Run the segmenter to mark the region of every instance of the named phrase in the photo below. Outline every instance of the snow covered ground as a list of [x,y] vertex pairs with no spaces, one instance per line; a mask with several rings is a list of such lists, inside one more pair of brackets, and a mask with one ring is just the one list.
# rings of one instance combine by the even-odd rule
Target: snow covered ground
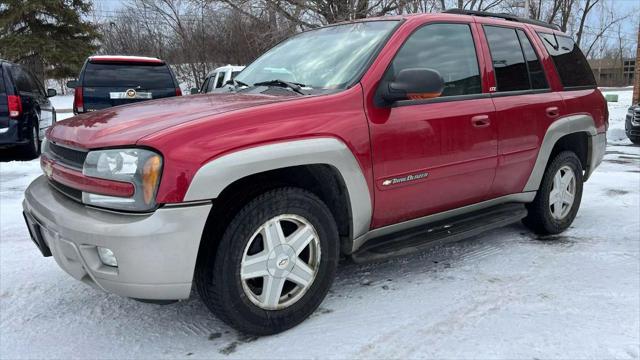
[[610,144],[604,162],[585,186],[581,209],[572,227],[564,233],[551,239],[539,239],[517,224],[469,240],[383,263],[364,265],[342,264],[329,296],[313,316],[296,328],[276,336],[257,338],[238,334],[211,315],[195,294],[187,301],[165,306],[146,304],[100,292],[74,280],[57,267],[53,259],[41,257],[29,238],[22,219],[20,202],[26,185],[40,173],[37,161],[0,163],[0,358],[422,358],[640,358],[640,147],[634,147],[619,134],[631,96],[629,91],[618,91],[620,102],[610,104],[611,120]]

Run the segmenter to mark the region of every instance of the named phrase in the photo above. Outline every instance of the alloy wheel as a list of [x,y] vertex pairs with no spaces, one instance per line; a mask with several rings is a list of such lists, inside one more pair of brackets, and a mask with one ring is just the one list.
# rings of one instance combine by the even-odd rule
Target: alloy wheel
[[240,268],[240,276],[244,293],[254,305],[266,310],[281,310],[294,304],[307,292],[314,282],[320,264],[321,254],[319,238],[315,229],[309,221],[300,216],[291,214],[285,214],[270,219],[260,226],[246,245],[243,255]]
[[563,166],[554,175],[552,188],[549,194],[549,207],[552,217],[557,220],[562,220],[568,215],[572,208],[576,193],[576,179],[572,169],[568,166]]

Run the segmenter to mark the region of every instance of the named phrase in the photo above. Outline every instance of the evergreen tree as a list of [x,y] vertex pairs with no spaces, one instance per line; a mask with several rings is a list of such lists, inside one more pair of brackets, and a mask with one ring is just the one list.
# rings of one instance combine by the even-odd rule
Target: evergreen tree
[[76,76],[86,57],[96,51],[99,35],[96,26],[81,18],[91,10],[91,3],[86,0],[1,0],[0,5],[0,58],[28,65],[42,81],[44,77],[61,78]]

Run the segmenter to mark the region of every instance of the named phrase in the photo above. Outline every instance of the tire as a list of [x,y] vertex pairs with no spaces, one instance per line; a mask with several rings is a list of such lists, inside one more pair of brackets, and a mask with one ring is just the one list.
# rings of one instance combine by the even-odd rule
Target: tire
[[[583,186],[583,173],[581,163],[576,154],[570,151],[563,151],[556,156],[551,162],[546,169],[537,194],[532,203],[527,204],[528,214],[523,220],[524,224],[537,234],[543,235],[558,234],[565,230],[571,225],[577,214],[581,201]],[[559,184],[561,189],[568,189],[569,194],[573,188],[573,200],[570,205],[566,203],[572,198],[564,193],[560,197],[556,196],[557,192],[552,193]],[[562,174],[568,174],[569,170],[573,178],[573,187],[568,176],[566,179]],[[552,194],[557,201],[551,201]],[[560,174],[560,181],[558,181],[557,174]]]
[[33,125],[31,129],[31,134],[30,134],[28,143],[24,145],[24,154],[26,158],[30,160],[39,157],[41,152],[41,143],[39,139],[39,133],[37,125]]
[[628,136],[628,137],[632,143],[636,145],[640,145],[640,136]]
[[[195,281],[197,290],[205,305],[220,319],[241,332],[256,335],[269,335],[284,331],[300,323],[315,311],[325,297],[335,277],[339,256],[339,236],[335,221],[329,209],[317,196],[305,190],[297,188],[279,188],[260,195],[249,202],[237,214],[226,228],[217,248],[211,246],[203,248],[206,252],[197,265]],[[298,234],[303,234],[302,228],[309,234],[309,242],[301,253],[284,253],[292,250],[286,246],[295,244],[291,231],[302,230]],[[301,270],[303,261],[308,270],[316,270],[307,287],[299,285],[288,279]],[[241,276],[252,277],[248,257],[265,258],[266,254],[267,258],[257,271],[258,277],[243,280]],[[281,242],[270,242],[276,244],[287,244],[274,246],[267,244],[267,237],[262,235],[279,227],[272,224],[280,224],[281,232],[269,233],[283,235],[287,238]],[[281,281],[284,285],[280,292],[263,292],[267,284],[275,284]],[[280,294],[282,297],[269,297],[269,294]],[[261,266],[267,266],[266,272]],[[274,235],[270,239],[279,238]],[[263,300],[270,298],[275,301]]]

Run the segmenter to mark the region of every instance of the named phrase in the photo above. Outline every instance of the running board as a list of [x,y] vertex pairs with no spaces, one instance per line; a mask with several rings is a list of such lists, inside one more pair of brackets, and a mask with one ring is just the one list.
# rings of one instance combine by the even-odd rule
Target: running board
[[518,203],[510,203],[508,204],[500,205],[444,220],[373,239],[368,242],[359,250],[351,255],[354,262],[361,263],[376,261],[423,251],[432,247],[469,238],[490,230],[508,225],[519,221],[528,214],[524,204]]

